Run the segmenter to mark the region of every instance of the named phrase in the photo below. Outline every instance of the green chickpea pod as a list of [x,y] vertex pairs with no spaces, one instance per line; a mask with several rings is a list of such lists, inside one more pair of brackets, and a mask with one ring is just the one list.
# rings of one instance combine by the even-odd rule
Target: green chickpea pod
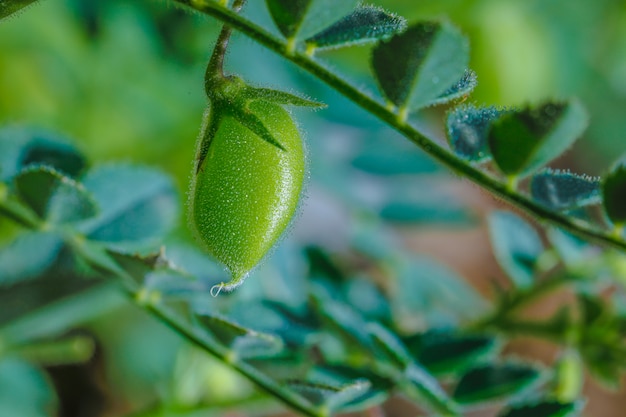
[[209,125],[215,120],[208,114],[209,121],[203,130],[212,132],[205,157],[198,166],[191,184],[190,219],[193,231],[208,251],[228,268],[232,275],[232,281],[221,288],[226,290],[239,284],[246,275],[267,253],[286,229],[297,209],[305,173],[305,153],[297,127],[286,110],[274,103],[258,100],[249,104],[249,112],[258,118],[282,147],[266,142],[232,115],[226,114],[218,117],[218,126]]
[[[210,103],[197,144],[197,156],[189,193],[189,224],[195,236],[212,256],[225,265],[232,275],[229,282],[220,284],[211,290],[214,295],[223,290],[228,291],[237,287],[275,244],[288,226],[298,207],[305,175],[305,152],[297,126],[282,105],[320,107],[321,104],[284,92],[247,86],[239,77],[223,75],[223,61],[231,31],[229,27],[223,27],[205,74],[205,89]],[[237,11],[244,3],[238,0],[232,7]]]

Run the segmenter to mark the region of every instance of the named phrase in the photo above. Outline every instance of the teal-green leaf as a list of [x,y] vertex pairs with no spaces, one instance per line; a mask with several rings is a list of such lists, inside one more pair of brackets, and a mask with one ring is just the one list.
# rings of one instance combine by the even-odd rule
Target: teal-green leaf
[[410,199],[392,200],[385,203],[379,212],[381,218],[388,221],[401,224],[447,224],[455,226],[461,226],[471,224],[473,221],[471,214],[457,202],[451,201],[447,205],[438,199],[431,196],[423,199],[412,198]]
[[494,107],[476,107],[468,105],[457,107],[448,114],[446,121],[446,127],[447,139],[454,152],[465,159],[472,161],[481,162],[489,159],[491,156],[488,145],[488,136],[490,127],[492,122],[507,112],[507,110]]
[[231,349],[240,357],[245,359],[269,357],[276,355],[283,350],[283,340],[276,335],[256,331],[242,326],[224,317],[218,315],[204,314],[197,317],[199,323],[204,330],[209,332],[213,336],[221,343]]
[[398,336],[383,326],[377,323],[368,323],[367,328],[372,338],[375,348],[381,353],[376,355],[377,358],[387,357],[388,361],[394,366],[402,371],[403,378],[408,383],[410,387],[418,392],[420,398],[424,400],[428,408],[432,409],[446,415],[454,415],[455,406],[453,402],[439,384],[435,377],[431,374],[413,359]]
[[493,123],[489,132],[488,141],[493,158],[499,169],[505,174],[511,176],[525,176],[534,172],[567,150],[577,138],[581,136],[588,124],[588,116],[582,104],[577,99],[564,102],[547,102],[535,107],[530,107],[504,115]]
[[478,79],[476,73],[470,69],[466,69],[462,77],[445,91],[435,100],[430,104],[435,105],[447,103],[451,101],[467,97],[475,88],[478,84]]
[[14,178],[16,192],[20,199],[25,203],[43,220],[52,224],[67,224],[79,222],[95,216],[97,212],[97,206],[95,201],[85,188],[80,184],[52,168],[45,165],[26,168]]
[[13,357],[7,357],[0,361],[0,416],[7,417],[11,416],[28,417],[45,417],[56,414],[58,405],[56,396],[52,385],[43,371],[24,361]]
[[418,256],[411,254],[410,262],[397,262],[394,266],[394,272],[397,276],[397,284],[391,302],[396,319],[414,325],[425,320],[432,325],[448,325],[456,323],[460,318],[465,320],[475,318],[486,312],[487,303],[467,281],[449,268],[425,256]]
[[251,100],[262,100],[281,105],[289,105],[305,107],[319,108],[323,108],[327,107],[326,104],[314,101],[308,98],[287,92],[268,88],[254,88],[250,87],[245,89],[244,94],[246,99]]
[[337,48],[373,42],[388,38],[394,34],[403,31],[406,27],[406,19],[388,12],[381,8],[372,6],[359,6],[356,10],[341,19],[324,30],[305,40],[308,45],[314,46],[317,49],[326,49]]
[[176,221],[179,203],[177,193],[172,181],[166,174],[151,168],[121,164],[117,165],[103,165],[92,170],[84,177],[83,184],[92,193],[100,208],[99,215],[82,225],[82,231],[91,239],[116,246],[131,249],[158,242],[161,237],[170,230]]
[[454,391],[453,398],[458,402],[464,404],[471,404],[489,401],[513,396],[518,394],[528,388],[539,379],[541,375],[540,371],[528,365],[508,363],[509,364],[488,364],[473,369],[464,374],[456,386]]
[[14,284],[39,277],[44,272],[54,263],[63,245],[62,237],[54,233],[46,233],[42,232],[26,231],[21,234],[7,246],[0,248],[0,288],[6,286]]
[[288,382],[287,386],[292,390],[296,391],[314,405],[326,408],[332,411],[336,411],[343,410],[345,405],[347,405],[361,397],[369,391],[371,387],[371,383],[365,379],[358,379],[342,385],[326,383],[294,380]]
[[495,211],[488,219],[490,239],[496,259],[501,267],[508,275],[511,280],[521,289],[532,285],[534,277],[537,259],[544,252],[543,244],[536,230],[515,214],[504,211]]
[[614,167],[611,171],[604,179],[602,182],[602,187],[603,203],[606,214],[611,221],[616,224],[622,224],[626,223],[626,164],[621,163]]
[[549,228],[546,234],[551,244],[565,264],[574,266],[579,265],[587,259],[594,252],[588,250],[592,247],[587,242],[561,229],[555,228]]
[[2,19],[9,16],[30,5],[31,4],[36,2],[38,0],[0,0],[0,19]]
[[338,330],[349,341],[367,350],[372,350],[374,347],[372,339],[367,327],[367,321],[355,310],[346,304],[333,300],[326,296],[320,294],[316,294],[315,299],[315,305],[322,317]]
[[456,333],[450,330],[432,330],[425,333],[417,334],[404,339],[405,345],[411,354],[433,374],[440,375],[459,374],[466,371],[478,362],[495,354],[499,346],[495,338],[486,335]]
[[564,403],[548,400],[539,402],[516,404],[506,409],[497,416],[500,417],[570,417],[578,414],[580,410],[580,403]]
[[392,148],[381,143],[380,146],[364,149],[351,161],[352,166],[360,170],[371,174],[385,176],[406,175],[432,173],[441,169],[429,158],[425,158],[422,153]]
[[458,415],[457,405],[442,388],[433,375],[413,361],[405,370],[405,377],[410,387],[416,389],[419,395],[420,403],[424,403],[426,407],[438,413],[438,415],[453,416]]
[[420,22],[409,27],[406,31],[378,44],[373,51],[372,58],[373,69],[382,91],[389,101],[401,109],[414,110],[436,103],[441,96],[455,86],[463,77],[468,66],[468,42],[458,29],[446,23],[432,22]]
[[85,169],[87,162],[83,155],[63,137],[55,133],[36,128],[15,126],[0,128],[0,180],[8,180],[27,167],[35,165],[44,165],[49,166],[66,175],[75,178]]
[[367,329],[374,343],[374,345],[381,354],[376,357],[386,357],[396,366],[403,369],[412,363],[412,359],[406,348],[398,337],[385,327],[377,323],[373,322],[367,324]]
[[305,39],[321,31],[352,11],[360,1],[356,0],[266,0],[267,6],[276,25],[283,35],[287,38]]
[[311,379],[318,380],[327,381],[333,385],[340,386],[348,386],[356,381],[367,381],[370,385],[368,389],[357,396],[348,401],[344,400],[342,405],[336,407],[336,411],[347,412],[351,412],[363,410],[380,404],[386,400],[390,395],[390,391],[394,385],[393,381],[388,378],[378,375],[368,368],[354,368],[343,365],[324,365],[313,369],[313,375]]
[[546,169],[533,176],[531,181],[530,188],[532,198],[544,206],[556,211],[569,210],[601,202],[600,187],[600,179],[583,175],[579,175],[564,171]]

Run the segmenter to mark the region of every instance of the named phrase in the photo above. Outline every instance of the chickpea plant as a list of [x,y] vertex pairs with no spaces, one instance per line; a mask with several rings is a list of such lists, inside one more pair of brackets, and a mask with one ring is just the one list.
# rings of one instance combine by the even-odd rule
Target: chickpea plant
[[[279,403],[302,415],[321,417],[356,411],[380,416],[389,398],[402,395],[418,413],[458,417],[480,407],[499,417],[559,417],[580,415],[586,407],[582,387],[586,372],[609,387],[617,387],[626,367],[625,315],[617,307],[624,299],[624,239],[626,171],[619,162],[601,179],[546,167],[582,134],[589,120],[580,100],[550,100],[522,108],[479,107],[465,102],[477,83],[477,75],[469,67],[469,44],[459,29],[445,21],[409,22],[391,12],[353,0],[265,0],[273,27],[262,27],[244,10],[245,0],[173,0],[177,4],[223,25],[206,70],[204,88],[209,103],[198,140],[188,197],[188,224],[202,250],[165,239],[181,207],[171,178],[155,169],[122,163],[91,167],[82,153],[61,135],[21,125],[0,129],[0,217],[20,230],[0,252],[0,413],[10,410],[16,415],[48,416],[63,401],[42,372],[55,362],[83,363],[95,350],[91,337],[62,333],[79,322],[119,306],[118,292],[183,338],[198,351],[216,359]],[[223,69],[231,32],[239,32],[323,82],[403,136],[436,161],[537,220],[544,233],[515,213],[495,210],[487,220],[494,255],[511,284],[487,300],[444,265],[406,250],[389,224],[467,220],[463,210],[439,203],[427,214],[411,200],[413,185],[403,188],[398,175],[417,182],[423,173],[439,169],[412,152],[385,141],[369,153],[363,149],[340,169],[328,167],[331,184],[348,203],[358,224],[349,254],[335,254],[319,246],[283,249],[303,266],[294,270],[284,262],[269,275],[267,289],[250,282],[254,296],[237,287],[277,243],[297,211],[307,169],[302,135],[287,106],[324,107],[300,94],[253,85]],[[177,396],[186,378],[208,384],[188,350],[179,355],[181,373],[172,372],[170,393],[158,396],[153,404],[135,404],[137,415],[191,414],[204,411],[222,413],[222,404],[199,389]],[[364,45],[372,46],[370,65],[380,96],[370,95],[327,66],[324,51]],[[559,357],[546,366],[502,352],[504,346],[518,334],[546,340],[558,347]],[[351,185],[356,173],[372,176],[398,195],[374,208],[359,200]],[[431,106],[447,106],[444,141],[422,134],[414,125],[421,111]],[[574,294],[554,314],[540,320],[529,319],[524,311],[530,304],[562,288]],[[28,381],[24,396],[48,395],[39,403],[9,393],[12,377]],[[0,0],[0,18],[10,16],[33,1]],[[247,411],[258,407],[256,392],[230,406]]]

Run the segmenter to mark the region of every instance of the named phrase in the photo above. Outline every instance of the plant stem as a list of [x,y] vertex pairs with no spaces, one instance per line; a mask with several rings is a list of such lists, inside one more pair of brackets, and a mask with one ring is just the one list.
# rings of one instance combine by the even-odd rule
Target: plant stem
[[[214,49],[206,69],[205,76],[205,89],[211,88],[213,84],[225,78],[224,69],[224,61],[229,42],[232,33],[232,29],[229,25],[224,24],[216,42]],[[234,13],[238,13],[243,7],[246,1],[247,0],[235,0],[232,9]]]
[[408,123],[402,123],[397,114],[378,99],[373,98],[328,69],[314,58],[298,50],[290,51],[286,41],[275,36],[254,23],[211,0],[174,0],[197,11],[215,18],[247,36],[308,72],[334,89],[405,136],[429,155],[456,173],[471,180],[495,195],[505,200],[529,214],[567,230],[580,237],[596,243],[614,247],[626,252],[626,242],[620,237],[563,215],[546,208],[514,190],[497,178],[474,167],[434,141],[425,136]]
[[118,277],[127,295],[136,305],[150,313],[195,346],[208,353],[238,372],[262,389],[281,401],[291,408],[305,415],[312,417],[325,417],[323,410],[319,409],[304,398],[284,388],[280,383],[257,370],[255,367],[240,359],[233,356],[230,350],[195,329],[181,317],[162,304],[158,295],[154,297],[150,293],[146,294],[145,288],[138,286],[132,276],[118,265],[111,259],[104,261],[100,258],[88,257],[84,251],[82,254],[85,260],[102,270],[107,271],[113,276]]
[[[518,290],[509,295],[499,303],[496,310],[479,320],[469,326],[470,329],[480,331],[496,326],[500,328],[499,324],[502,322],[508,322],[513,314],[523,307],[535,301],[566,284],[576,279],[576,277],[567,273],[550,278],[540,282],[532,287],[527,289]],[[528,326],[529,329],[533,326]]]

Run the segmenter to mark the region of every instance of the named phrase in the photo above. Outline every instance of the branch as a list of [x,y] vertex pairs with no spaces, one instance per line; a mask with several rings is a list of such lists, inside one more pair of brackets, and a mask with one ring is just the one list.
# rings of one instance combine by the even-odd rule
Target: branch
[[510,203],[525,212],[592,242],[626,251],[626,242],[611,232],[606,232],[548,209],[533,201],[527,197],[512,190],[509,186],[498,179],[472,166],[420,132],[408,123],[404,122],[400,116],[387,108],[381,101],[366,94],[350,83],[328,69],[316,59],[302,52],[290,49],[286,40],[280,39],[254,23],[211,0],[173,0],[197,11],[217,19],[285,58],[311,74],[396,130],[418,146],[426,153],[455,173],[472,181],[496,196]]

